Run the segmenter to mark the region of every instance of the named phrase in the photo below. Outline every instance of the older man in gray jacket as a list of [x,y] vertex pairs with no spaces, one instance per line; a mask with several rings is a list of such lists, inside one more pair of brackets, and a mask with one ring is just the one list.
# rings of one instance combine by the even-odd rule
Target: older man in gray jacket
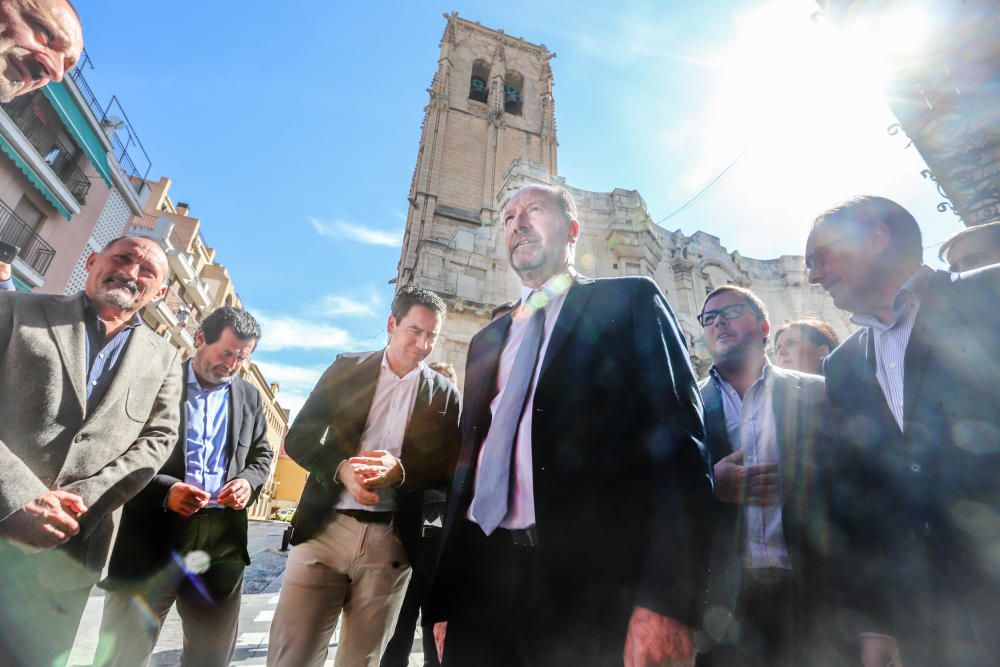
[[0,292],[0,628],[0,665],[62,665],[67,660],[90,589],[107,566],[122,504],[144,487],[165,461],[178,435],[181,377],[178,351],[143,325],[138,313],[143,306],[164,296],[168,266],[163,250],[150,239],[128,237],[115,240],[86,260],[88,275],[85,291],[68,297]]

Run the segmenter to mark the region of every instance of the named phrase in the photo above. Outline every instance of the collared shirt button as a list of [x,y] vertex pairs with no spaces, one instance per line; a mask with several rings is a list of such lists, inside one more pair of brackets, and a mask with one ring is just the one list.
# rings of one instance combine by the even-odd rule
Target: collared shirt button
[[96,380],[92,380],[91,382],[92,386],[96,386],[97,382]]
[[895,369],[897,368],[897,364],[895,362],[891,362],[889,365],[890,369]]
[[910,467],[911,471],[915,473],[920,473],[922,469],[921,465],[919,463],[915,462],[911,462]]

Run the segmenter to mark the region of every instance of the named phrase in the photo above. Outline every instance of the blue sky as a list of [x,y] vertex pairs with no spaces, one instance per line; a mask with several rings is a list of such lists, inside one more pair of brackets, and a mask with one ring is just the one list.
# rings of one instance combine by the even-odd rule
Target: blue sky
[[[78,0],[87,48],[96,66],[85,74],[102,101],[117,94],[153,161],[150,177],[170,176],[172,200],[189,202],[207,240],[228,267],[245,305],[261,319],[265,336],[255,356],[271,380],[281,381],[283,403],[294,410],[338,351],[379,348],[385,341],[385,324],[423,113],[448,10],[552,49],[561,174],[573,186],[590,190],[639,189],[654,220],[661,220],[688,201],[728,165],[740,158],[724,179],[663,226],[715,234],[727,248],[758,259],[802,252],[809,220],[837,200],[863,193],[890,195],[912,211],[924,227],[925,245],[941,242],[961,224],[935,208],[941,198],[920,172],[925,166],[903,135],[889,136],[885,129],[894,121],[881,95],[879,49],[919,48],[919,26],[908,25],[907,40],[881,35],[877,44],[811,20],[818,5],[808,0],[665,2],[546,2],[370,2],[223,0],[137,3],[120,0]],[[926,259],[936,267],[936,252],[930,248]]]

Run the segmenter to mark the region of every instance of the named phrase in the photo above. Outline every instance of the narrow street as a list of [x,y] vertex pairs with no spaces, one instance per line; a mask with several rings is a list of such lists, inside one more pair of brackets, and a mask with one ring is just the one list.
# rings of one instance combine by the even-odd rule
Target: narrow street
[[[287,554],[280,551],[282,535],[287,523],[275,521],[250,521],[248,550],[253,563],[246,569],[237,644],[231,665],[238,667],[265,666],[269,628],[278,600]],[[96,656],[101,616],[104,600],[104,592],[95,587],[88,602],[69,663],[70,667],[89,667],[100,664]],[[167,618],[149,664],[153,667],[171,667],[179,665],[183,641],[181,625],[176,609],[172,609]],[[415,644],[415,652],[411,654],[410,664],[417,667],[422,664],[419,629]],[[340,628],[331,641],[327,665],[332,666]]]

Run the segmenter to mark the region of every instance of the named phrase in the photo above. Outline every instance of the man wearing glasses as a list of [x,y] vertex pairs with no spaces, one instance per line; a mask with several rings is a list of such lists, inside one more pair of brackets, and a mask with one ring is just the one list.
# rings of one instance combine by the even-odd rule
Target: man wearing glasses
[[893,201],[866,195],[840,204],[817,217],[807,241],[806,263],[811,283],[819,283],[860,328],[828,357],[824,366],[828,396],[837,415],[841,441],[821,473],[829,488],[834,603],[839,607],[835,627],[860,650],[863,666],[979,666],[1000,664],[1000,615],[995,610],[1000,591],[1000,484],[1000,412],[997,408],[1000,379],[1000,271],[995,266],[959,274],[933,270],[922,263],[921,233],[912,215]]
[[709,603],[703,629],[714,646],[700,659],[699,666],[739,667],[810,664],[797,649],[806,649],[810,600],[822,587],[813,575],[818,559],[808,538],[819,524],[808,489],[815,449],[821,445],[821,424],[827,407],[823,378],[771,366],[764,353],[770,328],[765,304],[750,290],[726,284],[709,293],[698,319],[714,363],[700,387],[705,407],[706,440],[712,456],[716,481]]

